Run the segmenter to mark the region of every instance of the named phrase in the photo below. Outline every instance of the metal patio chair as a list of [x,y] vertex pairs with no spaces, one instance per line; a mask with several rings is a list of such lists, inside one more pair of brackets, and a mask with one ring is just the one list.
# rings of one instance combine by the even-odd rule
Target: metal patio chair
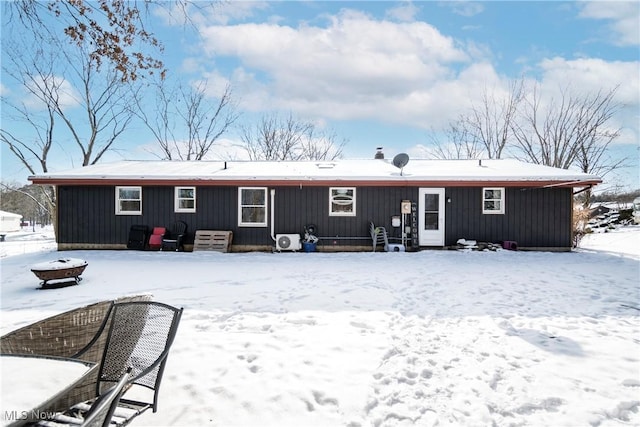
[[129,382],[131,369],[127,369],[117,384],[95,399],[92,405],[86,406],[85,410],[81,410],[76,407],[64,412],[55,413],[47,419],[39,421],[33,425],[39,427],[57,427],[70,426],[93,427],[108,427],[111,423],[112,419],[121,397],[125,389]]
[[97,380],[93,384],[93,393],[91,399],[77,400],[62,410],[65,416],[58,415],[55,422],[62,422],[87,416],[97,400],[122,380],[123,375],[128,374],[126,384],[123,392],[114,408],[111,419],[118,426],[126,425],[139,415],[151,408],[156,413],[158,406],[158,393],[169,351],[174,340],[183,310],[159,302],[143,301],[114,303],[107,327],[108,331],[104,350],[97,375]]
[[[100,367],[95,394],[100,395],[105,388],[117,383],[125,371],[131,366],[130,386],[120,400],[119,408],[127,409],[130,415],[124,415],[129,420],[150,408],[156,413],[158,405],[158,394],[168,355],[177,331],[183,309],[157,302],[138,302],[118,303],[114,305],[110,321],[108,338]],[[151,392],[153,397],[142,400],[138,393],[135,398],[127,398],[133,388],[141,388]]]

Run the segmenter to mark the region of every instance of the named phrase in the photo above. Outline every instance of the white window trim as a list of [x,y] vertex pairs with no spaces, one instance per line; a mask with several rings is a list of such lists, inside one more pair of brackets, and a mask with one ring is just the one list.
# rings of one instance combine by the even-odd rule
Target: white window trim
[[[268,223],[268,191],[267,187],[238,187],[238,227],[267,227]],[[243,206],[262,207],[265,213],[264,218],[264,222],[243,222],[242,217],[242,210]],[[264,205],[242,205],[242,194],[243,190],[262,190],[264,193]]]
[[[142,186],[115,186],[115,211],[116,215],[142,215]],[[140,209],[137,211],[124,211],[120,209],[120,201],[121,203],[120,194],[120,189],[135,189],[139,191],[140,196],[139,203]],[[124,200],[139,200],[137,199],[121,199]]]
[[[486,187],[482,189],[482,214],[505,214],[505,187]],[[485,199],[485,190],[499,190],[501,195],[500,199]],[[500,209],[485,209],[485,202],[490,200],[498,200],[500,203]]]
[[[356,187],[329,187],[329,216],[350,216],[348,217],[356,216]],[[333,212],[332,209],[334,200],[332,195],[334,190],[345,190],[347,191],[352,190],[353,194],[353,198],[351,202],[352,206],[352,212]]]
[[[180,186],[175,188],[174,193],[174,211],[177,213],[196,213],[196,187],[192,186]],[[180,200],[191,200],[191,198],[180,198],[179,196],[180,190],[184,190],[182,189],[193,190],[193,208],[180,208]]]

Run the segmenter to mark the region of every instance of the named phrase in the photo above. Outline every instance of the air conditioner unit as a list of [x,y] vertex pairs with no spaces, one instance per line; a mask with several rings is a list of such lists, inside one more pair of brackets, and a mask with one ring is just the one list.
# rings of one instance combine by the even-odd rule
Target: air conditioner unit
[[299,234],[276,234],[276,250],[281,251],[285,250],[292,251],[300,250],[302,246],[301,243]]

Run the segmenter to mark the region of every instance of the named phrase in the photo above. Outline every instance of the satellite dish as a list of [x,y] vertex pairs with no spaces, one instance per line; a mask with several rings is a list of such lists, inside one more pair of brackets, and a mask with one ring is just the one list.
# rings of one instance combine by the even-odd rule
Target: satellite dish
[[405,153],[399,153],[394,157],[393,162],[394,166],[395,166],[400,169],[401,169],[401,176],[403,167],[407,165],[409,161],[409,156]]

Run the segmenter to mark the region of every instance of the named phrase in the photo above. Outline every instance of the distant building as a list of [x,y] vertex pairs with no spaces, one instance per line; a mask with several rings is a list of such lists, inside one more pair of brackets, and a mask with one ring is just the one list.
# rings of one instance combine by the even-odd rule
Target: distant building
[[21,221],[22,217],[21,215],[4,211],[0,211],[0,232],[6,232],[19,231],[21,228]]

